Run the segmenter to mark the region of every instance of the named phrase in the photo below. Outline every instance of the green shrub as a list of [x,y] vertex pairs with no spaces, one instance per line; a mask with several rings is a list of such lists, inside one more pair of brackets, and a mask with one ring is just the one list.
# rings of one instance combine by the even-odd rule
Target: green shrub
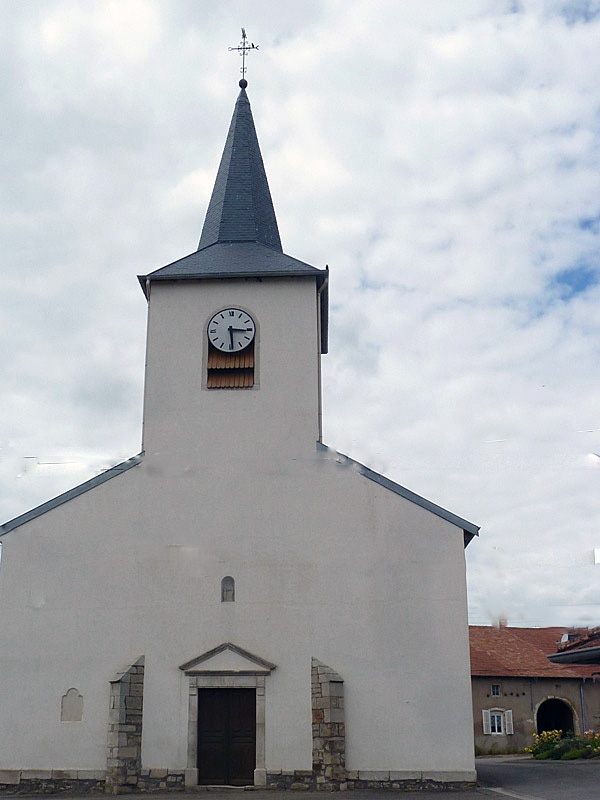
[[593,758],[600,757],[600,733],[592,731],[587,731],[581,736],[575,736],[571,733],[567,736],[563,736],[561,731],[546,731],[541,734],[534,734],[534,745],[530,748],[526,748],[526,752],[530,752],[535,759],[570,760],[584,758]]
[[563,755],[576,749],[579,745],[576,739],[570,738],[566,738],[555,744],[550,750],[549,753],[549,758],[556,760],[562,759]]
[[572,760],[586,757],[586,747],[582,748],[576,748],[568,750],[561,755],[560,758],[562,760]]

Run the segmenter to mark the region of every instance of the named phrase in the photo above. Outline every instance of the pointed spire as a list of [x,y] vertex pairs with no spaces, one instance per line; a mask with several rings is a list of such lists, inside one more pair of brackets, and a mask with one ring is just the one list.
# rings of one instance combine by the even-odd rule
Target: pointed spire
[[248,98],[246,92],[247,81],[243,79],[239,81],[241,89],[236,104],[200,239],[198,250],[220,243],[245,242],[255,242],[282,252],[282,248],[276,218]]
[[328,307],[328,268],[319,269],[283,253],[275,214],[246,91],[247,81],[242,78],[233,116],[205,220],[198,249],[192,253],[148,274],[138,276],[144,294],[149,300],[151,284],[163,281],[192,281],[216,279],[262,278],[314,278],[321,296],[321,352],[327,353]]

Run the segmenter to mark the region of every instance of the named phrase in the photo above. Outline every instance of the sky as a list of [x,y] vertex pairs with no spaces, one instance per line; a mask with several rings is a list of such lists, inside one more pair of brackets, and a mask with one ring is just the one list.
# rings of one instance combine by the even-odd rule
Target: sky
[[470,623],[543,626],[600,624],[600,499],[600,1],[569,0],[300,0],[294,4],[270,0],[0,0],[0,337],[0,518],[4,522],[140,451],[147,308],[137,277],[195,251],[238,90],[241,60],[236,52],[242,25],[259,49],[248,56],[248,90],[285,252],[330,272],[330,348],[323,360],[324,442],[482,528],[466,552]]

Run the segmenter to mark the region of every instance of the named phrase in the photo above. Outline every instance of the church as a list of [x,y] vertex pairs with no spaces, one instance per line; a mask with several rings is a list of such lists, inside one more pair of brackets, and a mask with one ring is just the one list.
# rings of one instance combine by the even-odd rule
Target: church
[[328,349],[328,273],[284,253],[243,77],[196,252],[138,278],[148,306],[142,452],[1,526],[0,611],[0,791],[106,791],[114,793],[210,786],[245,786],[297,789],[417,788],[467,785],[475,780],[464,550],[479,527],[323,444],[321,432],[321,357]]

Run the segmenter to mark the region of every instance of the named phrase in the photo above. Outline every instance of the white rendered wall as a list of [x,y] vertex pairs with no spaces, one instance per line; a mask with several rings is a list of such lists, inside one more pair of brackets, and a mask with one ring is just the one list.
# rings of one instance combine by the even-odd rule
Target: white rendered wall
[[[314,280],[162,285],[153,287],[150,312],[144,438],[146,456],[140,465],[5,535],[0,584],[0,674],[2,680],[0,769],[101,769],[105,768],[110,679],[119,668],[145,655],[143,767],[182,769],[187,765],[188,683],[179,666],[227,640],[278,665],[266,682],[266,770],[311,769],[311,655],[335,669],[345,680],[348,769],[357,770],[473,771],[473,752],[463,531],[360,475],[328,453],[317,452],[319,397],[318,313]],[[238,305],[252,313],[258,328],[258,386],[251,390],[208,390],[202,387],[206,322],[218,308]],[[75,686],[84,697],[83,722],[60,723],[60,697]],[[236,603],[221,603],[220,582],[226,574],[236,578]]]
[[[311,767],[310,659],[313,655],[336,669],[345,679],[347,726],[347,761],[349,769],[472,769],[469,671],[467,656],[462,532],[362,477],[315,453],[311,460],[283,459],[249,481],[234,468],[235,495],[252,501],[239,514],[226,489],[202,486],[200,474],[174,474],[166,496],[159,466],[151,460],[4,537],[5,546],[0,593],[2,616],[0,655],[3,680],[2,724],[11,731],[2,748],[0,767],[102,769],[105,763],[108,681],[121,665],[146,655],[143,765],[183,769],[187,744],[187,680],[177,667],[226,640],[278,664],[267,682],[267,769],[307,769]],[[85,696],[83,723],[59,723],[60,697],[73,685]],[[220,603],[220,579],[226,574],[236,578],[236,603]]]

